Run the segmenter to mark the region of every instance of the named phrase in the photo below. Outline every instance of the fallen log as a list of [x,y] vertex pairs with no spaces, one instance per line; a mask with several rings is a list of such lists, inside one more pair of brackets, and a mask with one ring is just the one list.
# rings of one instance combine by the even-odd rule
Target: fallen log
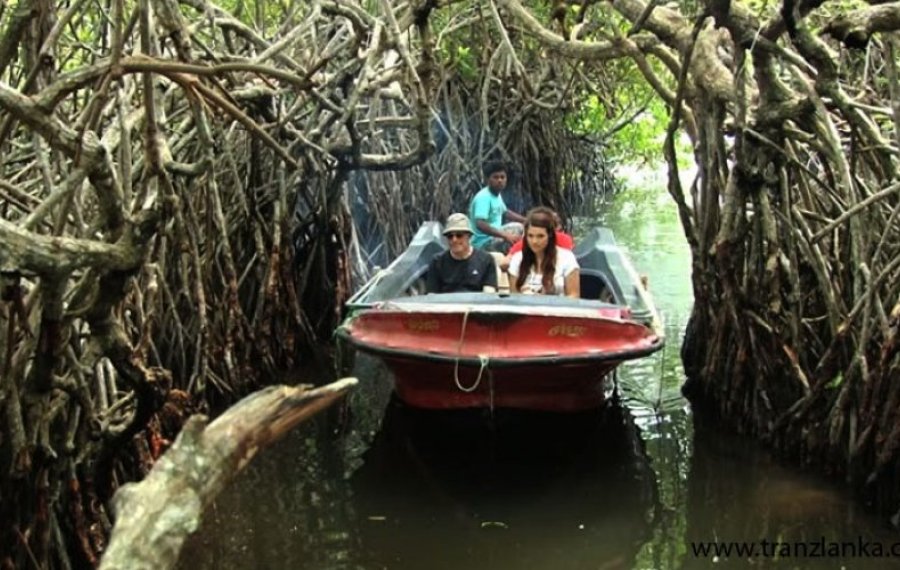
[[189,419],[173,445],[157,462],[147,477],[141,482],[124,485],[113,498],[116,518],[109,545],[101,561],[100,570],[128,569],[133,570],[162,570],[174,567],[186,538],[198,528],[205,508],[252,459],[259,450],[278,440],[291,429],[334,403],[348,392],[358,381],[354,378],[346,378],[314,390],[306,387],[273,386],[254,393],[239,402],[210,424],[205,416],[197,415]]

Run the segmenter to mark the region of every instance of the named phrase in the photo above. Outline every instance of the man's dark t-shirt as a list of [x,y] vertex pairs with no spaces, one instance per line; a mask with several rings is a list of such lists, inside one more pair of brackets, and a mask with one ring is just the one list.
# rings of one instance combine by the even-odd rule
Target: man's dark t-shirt
[[428,293],[469,292],[482,292],[484,286],[497,287],[496,267],[492,256],[483,250],[473,249],[472,255],[464,260],[455,260],[448,250],[434,257],[431,262],[427,273],[426,284]]

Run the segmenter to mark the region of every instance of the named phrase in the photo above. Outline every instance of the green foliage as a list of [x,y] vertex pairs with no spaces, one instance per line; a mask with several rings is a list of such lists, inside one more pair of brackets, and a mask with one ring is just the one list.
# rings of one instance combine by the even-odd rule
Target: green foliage
[[450,59],[455,65],[456,70],[462,79],[468,82],[477,80],[479,74],[478,63],[475,54],[469,46],[457,45],[455,51]]
[[772,0],[745,0],[746,5],[752,13],[763,19],[768,19],[774,16],[781,9],[781,2]]
[[615,145],[613,147],[627,162],[655,162],[661,155],[661,149],[669,119],[667,110],[662,102],[657,98],[652,98],[647,104],[642,112],[637,116],[625,127],[614,136]]
[[295,9],[290,0],[281,1],[263,0],[217,0],[216,4],[233,15],[237,19],[265,34],[272,33],[284,24],[290,14],[296,20],[300,18],[307,8]]
[[835,389],[841,386],[843,382],[844,378],[842,373],[838,371],[838,374],[826,384],[826,389]]
[[588,95],[571,116],[569,125],[576,133],[597,138],[604,142],[607,155],[619,162],[636,163],[652,163],[659,159],[669,117],[668,110],[664,104],[650,93],[641,93],[639,99],[621,91],[617,94],[623,98],[632,100],[619,102],[624,108],[619,111],[596,95]]
[[[838,16],[846,15],[849,12],[860,9],[867,8],[869,4],[861,0],[837,0],[833,2],[825,3],[814,11],[809,14],[806,21],[816,30],[826,22]],[[776,2],[776,7],[780,6],[780,2]]]

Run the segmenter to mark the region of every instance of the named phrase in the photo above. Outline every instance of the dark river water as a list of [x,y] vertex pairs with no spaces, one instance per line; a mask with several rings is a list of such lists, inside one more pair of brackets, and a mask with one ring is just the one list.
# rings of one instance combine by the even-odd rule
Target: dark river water
[[679,393],[684,378],[678,353],[693,299],[689,279],[690,255],[670,200],[657,190],[629,190],[608,208],[603,220],[627,249],[637,270],[649,276],[650,289],[666,323],[667,347],[657,354],[618,369],[619,402],[604,411],[565,416],[531,413],[414,413],[393,401],[390,376],[377,360],[359,357],[355,369],[361,385],[344,406],[303,426],[258,457],[205,514],[203,524],[185,547],[179,567],[183,570],[228,569],[594,569],[682,569],[720,567],[808,569],[900,567],[900,533],[853,502],[837,484],[770,455],[753,443],[700,420]]

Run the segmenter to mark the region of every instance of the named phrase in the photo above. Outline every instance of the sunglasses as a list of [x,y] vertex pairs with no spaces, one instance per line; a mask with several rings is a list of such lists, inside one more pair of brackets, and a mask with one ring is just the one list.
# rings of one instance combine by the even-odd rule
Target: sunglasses
[[461,239],[470,235],[466,232],[452,232],[450,233],[444,234],[446,235],[448,239]]

